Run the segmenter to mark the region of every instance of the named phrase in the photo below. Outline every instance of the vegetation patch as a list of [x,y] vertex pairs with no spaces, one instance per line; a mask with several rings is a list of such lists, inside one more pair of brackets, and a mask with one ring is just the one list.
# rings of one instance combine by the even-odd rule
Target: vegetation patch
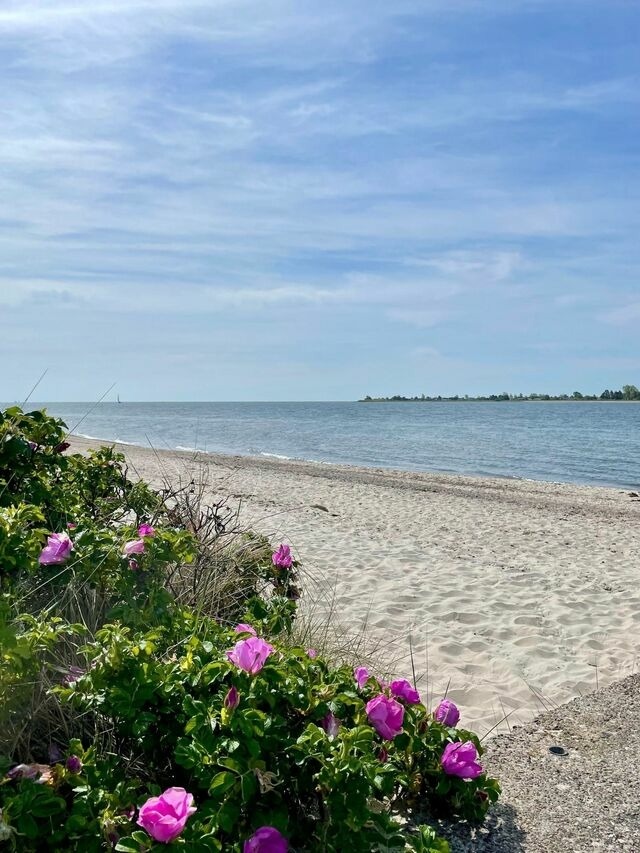
[[0,845],[20,851],[231,851],[249,853],[368,851],[446,851],[448,846],[427,823],[416,827],[412,813],[481,822],[500,788],[482,769],[482,747],[474,734],[459,727],[459,710],[446,699],[435,710],[425,707],[415,686],[401,678],[386,683],[356,661],[338,665],[295,640],[300,567],[286,543],[274,548],[261,536],[236,530],[224,508],[193,503],[192,490],[163,493],[129,478],[124,457],[105,447],[86,456],[66,454],[66,425],[41,411],[26,413],[14,406],[0,415]]

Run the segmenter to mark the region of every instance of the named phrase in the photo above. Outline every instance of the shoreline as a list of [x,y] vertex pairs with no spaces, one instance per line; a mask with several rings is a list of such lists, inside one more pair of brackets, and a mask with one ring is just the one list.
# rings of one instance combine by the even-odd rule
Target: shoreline
[[464,473],[445,469],[412,469],[380,464],[370,465],[293,457],[282,454],[264,452],[259,454],[210,450],[178,446],[174,448],[156,448],[133,442],[110,438],[102,438],[79,433],[69,432],[68,439],[78,442],[86,442],[91,445],[116,445],[125,448],[132,448],[155,453],[182,456],[188,458],[201,457],[214,463],[217,461],[225,463],[235,460],[247,460],[252,463],[270,462],[306,466],[318,466],[356,472],[384,474],[401,477],[412,476],[426,478],[458,478],[465,481],[485,481],[534,483],[551,486],[626,491],[635,490],[636,486],[627,484],[584,482],[543,479],[514,475],[489,474],[481,472]]
[[[126,456],[131,471],[155,483],[193,480],[206,486],[207,495],[240,507],[241,521],[277,541],[288,541],[304,567],[304,604],[320,622],[330,614],[336,629],[363,635],[379,650],[391,673],[410,678],[415,667],[419,688],[431,703],[447,693],[462,709],[464,723],[484,735],[507,714],[511,723],[526,724],[535,714],[636,671],[635,635],[640,624],[640,597],[634,568],[640,548],[640,505],[622,489],[448,474],[434,474],[254,457],[146,449],[131,445],[116,445]],[[107,443],[71,437],[73,452]]]

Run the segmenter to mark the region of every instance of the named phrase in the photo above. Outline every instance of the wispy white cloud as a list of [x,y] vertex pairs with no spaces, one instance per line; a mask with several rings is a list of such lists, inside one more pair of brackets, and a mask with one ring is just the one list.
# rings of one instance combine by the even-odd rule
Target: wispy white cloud
[[[61,307],[86,327],[118,312],[133,324],[142,303],[157,322],[145,332],[149,347],[165,323],[207,323],[198,351],[206,351],[210,328],[229,350],[246,323],[288,315],[300,352],[327,365],[327,325],[368,364],[370,335],[394,329],[395,363],[415,345],[449,353],[445,337],[455,325],[485,350],[532,345],[537,323],[552,340],[566,334],[567,311],[580,309],[582,320],[628,333],[633,326],[638,198],[637,162],[628,127],[639,90],[637,62],[605,35],[598,53],[575,40],[565,22],[586,0],[559,9],[553,0],[528,0],[515,7],[507,0],[398,0],[392,4],[359,0],[160,0],[13,0],[0,8],[4,86],[0,119],[0,337],[21,322],[35,334],[34,318]],[[549,36],[534,56],[528,23],[546,20]],[[612,14],[624,4],[587,0],[591,14]],[[615,66],[601,61],[606,52],[618,56]]]
[[616,326],[628,326],[632,325],[636,326],[640,320],[640,301],[632,301],[606,312],[602,315],[602,319],[607,323]]
[[430,328],[443,322],[447,316],[446,312],[438,309],[426,310],[422,309],[418,310],[412,309],[391,309],[388,315],[390,319],[421,328]]

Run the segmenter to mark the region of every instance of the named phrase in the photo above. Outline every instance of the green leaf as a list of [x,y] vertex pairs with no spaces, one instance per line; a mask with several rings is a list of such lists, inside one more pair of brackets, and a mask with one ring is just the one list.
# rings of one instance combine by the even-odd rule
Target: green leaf
[[131,833],[131,838],[135,840],[139,844],[148,845],[150,840],[148,834],[141,830],[137,830]]
[[60,797],[39,797],[35,799],[31,806],[31,813],[34,817],[41,818],[49,817],[57,813],[64,811],[65,807],[65,802]]
[[245,804],[250,802],[256,795],[258,786],[256,777],[253,772],[247,772],[241,778],[241,783],[242,797]]
[[121,853],[140,853],[140,847],[139,843],[130,837],[126,837],[120,839],[116,845],[115,850]]
[[218,819],[220,826],[226,833],[231,834],[236,827],[240,816],[240,805],[232,799],[228,799],[222,806],[218,814]]
[[222,798],[226,792],[230,790],[237,782],[237,776],[233,773],[229,771],[223,771],[215,775],[209,787],[209,792],[212,796]]

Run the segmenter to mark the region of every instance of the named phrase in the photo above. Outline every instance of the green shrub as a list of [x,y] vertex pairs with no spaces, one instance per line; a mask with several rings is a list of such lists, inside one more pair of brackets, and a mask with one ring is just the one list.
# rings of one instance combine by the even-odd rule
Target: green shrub
[[[291,638],[299,593],[298,566],[284,545],[273,558],[269,542],[256,534],[228,530],[219,508],[207,509],[179,492],[160,494],[144,483],[129,481],[124,458],[107,447],[84,456],[64,454],[65,424],[40,412],[24,413],[15,407],[0,415],[0,754],[0,839],[20,851],[123,850],[243,851],[254,833],[266,828],[301,853],[339,853],[347,844],[356,853],[397,850],[446,851],[447,847],[427,825],[409,830],[403,816],[412,811],[480,822],[500,790],[479,768],[463,779],[443,765],[443,753],[455,743],[467,743],[476,758],[483,752],[475,735],[437,721],[410,686],[383,685],[365,671],[332,665],[312,650],[294,646]],[[194,799],[195,813],[185,813],[171,842],[155,844],[150,831],[137,825],[142,804],[170,789],[185,789]],[[375,709],[390,713],[382,723]]]

